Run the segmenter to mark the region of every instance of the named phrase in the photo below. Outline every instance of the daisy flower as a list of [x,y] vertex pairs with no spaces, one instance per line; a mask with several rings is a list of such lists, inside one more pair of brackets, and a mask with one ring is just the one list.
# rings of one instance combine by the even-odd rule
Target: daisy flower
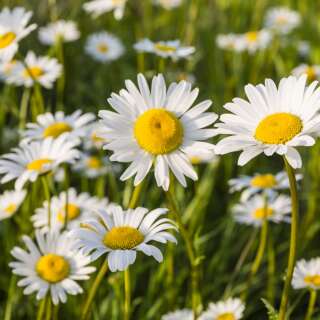
[[13,70],[15,65],[17,64],[17,60],[12,60],[10,61],[0,61],[0,80],[7,82],[7,78],[12,74],[12,70]]
[[267,48],[270,43],[272,39],[271,33],[267,30],[262,30],[258,31],[250,31],[246,33],[241,35],[238,41],[239,41],[238,47],[244,50],[246,50],[251,54],[255,53],[256,51],[261,50]]
[[[15,64],[9,77],[7,78],[8,82],[19,86],[32,87],[35,83],[35,82],[48,89],[52,88],[55,81],[59,78],[62,73],[62,67],[55,58],[50,58],[46,56],[37,57],[33,52],[29,51],[25,59],[25,64],[19,61]],[[28,68],[24,65],[26,64]]]
[[24,190],[17,191],[13,190],[14,191],[6,191],[1,195],[0,196],[0,220],[1,220],[12,217],[17,211],[24,200],[26,195],[26,191]]
[[102,125],[98,122],[96,121],[87,126],[85,136],[83,137],[84,147],[87,150],[96,149],[100,150],[107,141],[108,143],[108,139],[103,138],[100,136],[104,134]]
[[261,195],[256,195],[248,200],[242,201],[238,204],[234,206],[232,210],[236,221],[242,224],[252,225],[256,227],[260,227],[265,219],[277,223],[279,223],[283,221],[289,223],[291,218],[288,216],[291,212],[291,201],[289,196],[283,195],[274,196],[269,200],[266,207],[265,197]]
[[[61,230],[64,226],[67,212],[68,218],[68,223],[67,228],[70,230],[80,226],[80,222],[93,216],[96,210],[103,209],[108,207],[108,201],[106,198],[102,199],[90,196],[91,195],[85,192],[78,194],[74,188],[69,188],[67,194],[65,191],[51,198],[51,222],[50,227],[54,230]],[[42,208],[36,209],[36,213],[31,217],[31,219],[35,228],[40,228],[43,232],[47,232],[49,230],[48,225],[48,202],[45,201]]]
[[0,12],[0,61],[10,61],[18,50],[18,45],[20,40],[24,38],[31,32],[36,28],[36,24],[34,24],[27,26],[32,16],[32,12],[28,11],[21,7],[16,7],[11,10],[5,6]]
[[76,23],[72,21],[59,20],[49,24],[46,26],[39,29],[39,38],[40,42],[46,45],[51,45],[55,44],[59,40],[66,42],[71,42],[79,39],[80,35],[78,28]]
[[275,154],[284,155],[292,168],[300,168],[303,164],[299,153],[295,148],[301,146],[309,146],[314,145],[315,141],[312,135],[319,134],[320,122],[320,117],[318,114],[320,107],[320,89],[316,89],[317,85],[316,81],[306,86],[306,75],[297,78],[292,76],[281,80],[278,89],[272,80],[268,79],[265,81],[265,85],[261,84],[256,86],[250,84],[245,87],[246,94],[249,101],[238,98],[233,99],[233,103],[227,103],[224,107],[232,113],[224,114],[220,117],[221,122],[217,124],[217,133],[231,135],[222,139],[216,146],[215,151],[218,155],[243,150],[238,161],[238,165],[244,165],[252,159],[262,153],[268,156]]
[[206,311],[200,316],[199,320],[237,320],[242,319],[245,308],[245,306],[243,302],[238,298],[230,298],[225,301],[220,301],[216,303],[210,303],[207,311]]
[[96,155],[91,154],[81,153],[79,160],[77,162],[74,167],[74,170],[82,173],[82,175],[88,178],[93,179],[97,178],[106,174],[111,168],[110,169],[110,164],[105,157],[104,159],[103,159]]
[[[231,193],[244,190],[241,196],[241,200],[245,201],[255,194],[262,192],[270,196],[274,193],[275,190],[282,190],[289,189],[289,180],[286,172],[282,171],[274,175],[273,173],[259,174],[255,174],[252,176],[242,175],[238,178],[230,179],[228,183],[230,188]],[[302,180],[302,175],[300,174],[296,174],[296,180]]]
[[266,14],[265,23],[265,27],[268,28],[272,29],[282,34],[287,34],[300,25],[301,21],[301,17],[299,13],[286,7],[273,7],[268,10]]
[[84,3],[83,7],[85,11],[91,14],[95,17],[97,17],[107,12],[113,11],[114,13],[114,17],[118,20],[122,19],[122,18],[124,14],[125,7],[127,0],[95,0]]
[[96,60],[100,62],[106,62],[113,61],[117,59],[123,55],[124,51],[124,47],[120,40],[116,37],[108,32],[102,31],[103,32],[95,33],[88,37],[85,48],[86,53]]
[[81,110],[77,110],[69,115],[65,115],[64,111],[58,111],[53,114],[48,112],[37,116],[37,123],[29,123],[26,125],[26,129],[23,133],[23,137],[26,141],[37,140],[42,140],[49,137],[55,139],[59,137],[63,134],[67,134],[69,138],[76,140],[85,136],[87,127],[95,120],[95,115],[92,113],[84,113],[83,114]]
[[49,233],[45,235],[39,231],[35,231],[36,239],[35,243],[29,236],[23,236],[23,240],[27,250],[15,246],[11,252],[11,254],[17,261],[12,262],[8,265],[13,269],[13,273],[24,278],[18,282],[18,286],[25,287],[23,292],[26,296],[35,292],[37,300],[41,300],[49,293],[51,297],[53,304],[56,305],[60,302],[65,303],[67,300],[67,294],[74,295],[83,293],[82,289],[76,281],[89,279],[89,274],[95,271],[95,267],[87,266],[91,261],[89,256],[84,255],[81,251],[74,249],[74,240],[65,233],[60,234],[56,233]]
[[111,141],[103,147],[114,152],[110,159],[111,161],[126,162],[132,162],[119,179],[126,180],[135,175],[134,184],[138,185],[145,177],[153,165],[155,166],[155,176],[157,184],[165,190],[169,189],[169,167],[182,186],[186,186],[185,176],[197,181],[197,175],[193,168],[187,155],[191,151],[201,153],[207,153],[213,150],[214,145],[203,141],[213,137],[215,130],[206,128],[217,120],[217,115],[211,112],[204,112],[211,107],[211,100],[206,100],[193,107],[192,106],[197,97],[199,92],[198,88],[192,90],[191,84],[185,81],[171,84],[167,90],[163,75],[155,76],[152,81],[151,92],[144,75],[138,74],[138,89],[131,80],[126,80],[126,89],[121,90],[119,95],[114,93],[108,101],[116,112],[106,110],[100,111],[99,115],[102,119],[101,123],[105,132],[102,136]]
[[245,47],[244,42],[242,39],[242,35],[241,37],[240,35],[231,33],[232,34],[219,34],[216,39],[217,46],[222,49],[224,50],[228,50],[237,52],[241,52],[244,51]]
[[304,259],[297,262],[294,270],[292,282],[292,285],[294,289],[300,289],[307,288],[311,289],[318,290],[320,289],[320,258],[314,258],[308,261],[304,260]]
[[152,256],[160,263],[163,259],[162,252],[155,246],[148,243],[151,241],[165,243],[169,241],[176,243],[176,238],[167,230],[176,229],[172,220],[165,218],[157,219],[169,210],[161,208],[149,212],[144,208],[129,209],[125,211],[119,206],[114,205],[106,210],[99,210],[97,217],[84,222],[82,228],[72,230],[71,233],[74,238],[78,238],[78,245],[85,254],[90,253],[92,260],[96,260],[103,254],[107,255],[109,269],[113,272],[118,270],[122,271],[135,262],[137,251],[141,251],[148,256]]
[[152,42],[151,40],[147,39],[143,39],[134,44],[134,49],[139,52],[153,53],[163,58],[172,58],[175,62],[181,58],[186,58],[195,52],[195,48],[190,46],[186,47],[182,46],[179,40],[167,41]]
[[20,191],[27,181],[35,182],[40,175],[50,172],[63,163],[73,163],[75,159],[79,156],[79,151],[75,149],[76,141],[69,140],[67,135],[62,135],[56,139],[48,138],[42,141],[31,142],[30,144],[25,143],[21,143],[19,147],[12,150],[12,152],[4,155],[0,158],[0,174],[3,176],[0,182],[4,183],[15,180],[15,188]]
[[182,4],[183,0],[153,0],[153,3],[159,6],[162,6],[164,9],[169,10],[179,7]]
[[320,66],[318,65],[313,65],[301,64],[292,70],[292,74],[297,77],[299,77],[304,74],[306,74],[309,81],[319,80],[320,78]]
[[194,320],[193,311],[189,309],[183,309],[181,310],[177,310],[164,315],[161,318],[161,320]]
[[218,162],[219,158],[220,157],[216,156],[214,152],[209,152],[205,153],[189,151],[187,155],[189,159],[189,160],[193,165],[197,165],[207,163],[214,163],[216,164]]

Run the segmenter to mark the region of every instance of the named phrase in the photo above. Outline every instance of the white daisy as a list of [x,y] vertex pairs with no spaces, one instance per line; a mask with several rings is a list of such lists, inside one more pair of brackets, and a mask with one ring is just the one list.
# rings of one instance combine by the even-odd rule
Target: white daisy
[[320,107],[320,88],[316,89],[317,85],[316,81],[307,86],[306,83],[306,75],[297,78],[292,76],[281,80],[278,89],[272,80],[268,79],[265,81],[265,85],[261,85],[254,86],[250,84],[245,87],[246,94],[250,102],[237,98],[233,99],[233,103],[227,103],[224,107],[231,112],[220,117],[221,122],[217,124],[217,133],[231,135],[223,139],[216,145],[215,151],[218,155],[243,150],[238,161],[238,165],[244,165],[253,158],[262,153],[268,156],[275,154],[284,155],[293,168],[299,168],[303,164],[300,155],[296,149],[299,146],[312,146],[315,142],[312,135],[320,132],[320,117],[318,114]]
[[117,59],[123,55],[124,51],[124,47],[121,41],[116,37],[108,32],[102,31],[103,32],[96,33],[89,36],[86,43],[85,50],[92,58],[100,62],[104,62],[113,61]]
[[22,86],[29,87],[33,86],[35,82],[48,89],[52,88],[55,81],[59,78],[62,73],[62,67],[55,58],[50,58],[46,56],[37,57],[33,52],[29,51],[25,59],[25,64],[19,61],[13,67],[11,73],[7,78],[7,81],[18,86]]
[[40,175],[41,175],[49,172],[56,168],[63,163],[73,163],[75,159],[79,156],[79,151],[75,149],[77,143],[73,140],[69,140],[67,135],[62,135],[56,139],[48,138],[42,141],[31,142],[30,144],[26,143],[21,143],[19,147],[12,150],[12,152],[4,155],[0,158],[0,174],[4,175],[1,180],[1,183],[5,183],[10,181],[15,180],[15,188],[20,191],[27,181],[35,182]]
[[[270,173],[262,174],[255,174],[252,176],[241,175],[240,178],[230,179],[228,183],[230,188],[231,193],[244,190],[241,195],[241,200],[245,201],[253,195],[262,192],[268,195],[272,195],[274,190],[282,190],[289,189],[289,180],[286,172],[282,171],[274,175]],[[302,180],[302,175],[300,174],[296,174],[296,180]]]
[[228,50],[232,51],[241,52],[245,50],[245,43],[242,36],[237,34],[229,33],[231,34],[219,34],[216,39],[217,46],[222,49],[224,50]]
[[17,60],[12,60],[10,61],[5,61],[1,62],[0,60],[0,80],[7,82],[7,78],[12,74],[12,70],[13,70],[15,65],[17,64]]
[[177,228],[173,225],[173,221],[167,218],[157,219],[169,210],[161,208],[149,212],[144,208],[129,209],[125,211],[119,206],[114,205],[106,210],[99,210],[97,217],[84,222],[82,228],[71,230],[72,236],[79,239],[78,246],[82,249],[84,253],[91,253],[92,260],[97,260],[102,254],[107,254],[108,263],[109,269],[113,272],[118,270],[122,271],[135,262],[137,251],[141,251],[147,255],[152,256],[160,263],[163,259],[162,252],[155,246],[148,243],[151,241],[165,243],[169,241],[176,243],[176,239],[168,230]]
[[200,317],[199,320],[237,320],[242,319],[245,308],[245,306],[243,302],[238,298],[230,298],[225,301],[220,301],[216,303],[210,303],[208,307],[208,310],[203,313]]
[[301,64],[292,70],[292,74],[297,77],[302,76],[300,75],[306,74],[309,81],[319,80],[320,78],[320,65],[313,65]]
[[104,134],[103,130],[103,126],[99,123],[101,122],[94,122],[92,123],[86,127],[86,133],[83,140],[84,144],[84,148],[87,150],[97,149],[100,150],[107,141],[108,143],[108,138],[107,140],[105,139],[100,136]]
[[189,151],[187,155],[190,161],[193,165],[197,165],[207,163],[218,163],[219,158],[213,151],[204,153],[200,152]]
[[79,171],[84,176],[88,178],[94,179],[104,175],[111,169],[110,163],[108,162],[106,158],[102,158],[96,155],[92,154],[81,153],[79,160],[77,162],[73,168],[75,171]]
[[24,200],[26,195],[26,191],[24,190],[18,191],[12,190],[14,191],[6,191],[1,195],[0,196],[0,220],[1,220],[12,217],[13,214],[15,214]]
[[267,48],[270,43],[272,39],[272,37],[271,33],[267,30],[261,30],[259,31],[250,31],[243,34],[240,36],[238,47],[244,50],[247,50],[250,54],[254,53],[259,50],[261,50]]
[[291,218],[288,216],[291,212],[291,201],[289,196],[283,195],[274,196],[268,200],[267,207],[266,205],[265,198],[261,195],[255,195],[248,200],[242,201],[234,206],[232,210],[236,221],[242,224],[252,225],[256,227],[260,227],[265,219],[277,223],[279,223],[283,221],[289,223]]
[[182,186],[186,186],[185,176],[197,181],[197,175],[190,162],[187,155],[190,151],[202,153],[207,153],[213,150],[214,145],[203,141],[208,139],[214,135],[214,130],[206,128],[217,119],[217,115],[211,112],[204,112],[211,107],[211,100],[206,100],[192,107],[199,93],[198,88],[191,90],[191,84],[185,81],[171,84],[167,90],[163,75],[155,76],[152,81],[151,92],[144,75],[138,74],[138,89],[131,80],[126,80],[126,89],[121,90],[119,95],[114,93],[108,101],[117,112],[104,110],[99,112],[105,132],[104,136],[112,142],[105,144],[105,149],[113,150],[113,154],[110,158],[111,161],[126,162],[132,162],[120,179],[126,180],[135,175],[134,184],[138,185],[146,176],[154,163],[155,169],[155,176],[158,186],[162,186],[165,191],[169,189],[169,167]]
[[308,261],[304,260],[304,259],[297,262],[294,270],[292,282],[292,285],[294,289],[299,289],[308,288],[316,290],[320,290],[320,258],[314,258]]
[[274,30],[283,34],[286,34],[290,32],[295,28],[300,25],[301,21],[301,17],[299,13],[286,7],[274,7],[270,9],[267,12],[265,20],[265,24],[266,28],[270,28]]
[[23,137],[25,141],[38,140],[42,140],[46,138],[50,137],[55,139],[59,137],[63,134],[67,134],[69,138],[75,139],[76,140],[85,136],[87,128],[95,119],[95,115],[92,113],[84,113],[83,114],[81,110],[77,110],[69,115],[65,115],[63,111],[58,111],[54,114],[48,112],[37,116],[37,123],[29,123],[26,125],[26,129],[23,133]]
[[183,0],[153,0],[153,3],[159,6],[162,6],[164,9],[169,10],[179,7],[183,2]]
[[51,45],[55,44],[59,40],[66,42],[71,42],[79,39],[80,35],[78,28],[76,23],[72,21],[59,20],[49,24],[46,26],[39,29],[39,38],[40,42],[46,45]]
[[[85,192],[78,194],[74,188],[69,188],[67,194],[65,191],[51,198],[51,222],[50,227],[54,230],[60,230],[64,227],[67,211],[68,219],[67,228],[70,230],[80,226],[80,223],[86,219],[94,216],[96,210],[103,209],[108,207],[108,198],[100,199],[96,197],[93,197],[89,194]],[[48,202],[45,201],[42,208],[36,209],[36,213],[31,217],[31,219],[35,228],[40,228],[43,232],[47,232],[49,230],[48,217]]]
[[19,41],[28,35],[32,31],[36,28],[36,24],[34,24],[27,26],[32,16],[32,12],[30,11],[27,12],[24,8],[20,7],[16,7],[11,10],[5,6],[0,12],[0,61],[10,61],[18,50]]
[[50,293],[53,304],[57,305],[60,301],[64,304],[67,300],[67,294],[74,295],[81,294],[83,291],[76,281],[81,280],[85,280],[89,279],[89,274],[95,271],[95,267],[87,266],[91,261],[89,256],[84,255],[82,252],[74,249],[74,240],[65,233],[61,234],[55,233],[42,234],[40,231],[36,231],[36,243],[29,236],[23,236],[23,240],[28,250],[25,250],[19,247],[14,247],[10,254],[18,260],[8,264],[12,268],[14,274],[22,276],[24,278],[18,282],[18,286],[25,287],[23,293],[27,295],[37,292],[36,299],[42,299]]
[[181,310],[177,310],[166,314],[161,317],[161,320],[194,320],[193,311],[189,309],[183,309]]
[[97,17],[107,12],[113,11],[114,13],[114,17],[118,20],[122,19],[122,18],[124,14],[125,7],[127,0],[92,0],[94,1],[89,1],[83,4],[83,6],[84,10],[91,14],[95,17]]
[[190,46],[186,47],[182,46],[179,40],[167,41],[152,42],[151,40],[147,39],[143,39],[134,44],[134,49],[140,52],[144,52],[153,53],[163,58],[172,58],[175,62],[181,58],[186,58],[195,52],[195,48]]

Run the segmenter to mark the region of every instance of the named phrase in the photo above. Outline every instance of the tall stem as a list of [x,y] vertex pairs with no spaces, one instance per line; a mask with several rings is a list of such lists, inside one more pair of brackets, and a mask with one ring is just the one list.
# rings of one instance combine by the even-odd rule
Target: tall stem
[[130,319],[131,305],[131,296],[130,273],[129,266],[124,272],[124,287],[125,293],[124,312],[124,320],[128,320]]
[[47,199],[48,211],[48,224],[49,230],[51,227],[51,205],[50,190],[46,175],[43,175],[41,178],[44,190],[46,201]]
[[12,311],[13,303],[14,293],[16,286],[16,276],[12,274],[11,278],[8,292],[8,296],[6,305],[4,315],[4,320],[10,320],[12,315]]
[[295,263],[296,259],[296,251],[297,241],[298,225],[297,227],[298,219],[298,209],[299,211],[298,203],[297,186],[295,174],[293,169],[288,162],[284,156],[284,161],[289,180],[291,197],[292,207],[291,224],[290,247],[288,261],[287,272],[284,286],[282,294],[280,309],[279,314],[279,320],[286,320],[286,314],[292,277]]
[[136,206],[139,200],[143,185],[143,182],[140,183],[140,184],[135,187],[132,193],[131,198],[129,202],[128,208],[134,209]]
[[[44,318],[44,316],[46,304],[48,297],[49,293],[40,301],[37,314],[37,320],[43,320]],[[50,300],[50,297],[49,298]]]
[[311,288],[310,293],[309,303],[307,311],[305,318],[305,320],[311,320],[311,318],[313,314],[316,301],[317,295],[317,294],[316,290],[312,289]]

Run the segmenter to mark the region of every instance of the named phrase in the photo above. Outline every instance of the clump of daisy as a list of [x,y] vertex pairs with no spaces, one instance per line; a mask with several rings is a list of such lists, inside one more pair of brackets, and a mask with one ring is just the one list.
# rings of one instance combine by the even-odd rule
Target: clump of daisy
[[125,82],[126,89],[121,90],[119,94],[113,93],[108,101],[116,112],[105,110],[99,112],[104,132],[102,136],[111,141],[105,144],[104,148],[113,151],[110,161],[131,162],[130,166],[125,170],[120,179],[126,180],[135,175],[134,184],[137,185],[143,180],[154,165],[155,169],[154,173],[157,184],[165,190],[169,189],[169,171],[170,169],[181,184],[186,187],[186,176],[197,181],[197,175],[187,156],[188,152],[207,153],[214,149],[213,145],[204,141],[214,136],[214,129],[207,128],[217,119],[217,115],[211,112],[205,112],[211,107],[211,100],[206,100],[193,107],[192,106],[197,97],[199,92],[198,88],[192,90],[191,84],[185,81],[171,84],[167,91],[163,75],[155,76],[152,81],[151,91],[143,75],[138,74],[138,89],[130,79]]
[[244,45],[244,41],[242,41],[242,37],[240,35],[232,33],[228,34],[219,34],[216,38],[216,42],[218,47],[224,50],[234,51],[236,52],[240,52],[244,51],[245,47]]
[[153,2],[154,4],[162,7],[167,10],[170,10],[178,7],[182,4],[183,0],[153,0]]
[[12,217],[18,210],[20,206],[24,200],[26,195],[26,190],[22,190],[18,191],[14,190],[12,191],[6,191],[1,195],[0,196],[0,220],[6,219]]
[[318,65],[313,65],[301,64],[292,70],[292,74],[297,77],[299,77],[304,74],[306,74],[309,81],[319,80],[320,78],[320,66]]
[[167,218],[158,218],[169,210],[160,208],[150,211],[141,207],[134,209],[124,210],[119,206],[114,205],[106,210],[100,210],[97,212],[98,216],[82,223],[83,227],[75,230],[71,231],[73,237],[78,239],[78,246],[86,254],[90,254],[93,261],[106,253],[109,268],[112,272],[125,270],[135,262],[137,252],[142,252],[148,256],[152,256],[159,262],[163,261],[163,256],[160,250],[156,246],[149,243],[151,241],[165,243],[169,241],[176,243],[176,239],[168,230],[176,228],[171,220]]
[[30,87],[37,83],[44,87],[48,89],[52,88],[56,80],[61,76],[62,72],[62,67],[55,58],[50,58],[46,56],[37,57],[32,51],[27,53],[24,63],[19,61],[14,65],[10,74],[7,78],[8,83],[11,83],[20,86]]
[[245,87],[245,91],[249,101],[239,98],[234,98],[232,103],[228,103],[223,107],[232,113],[220,115],[220,123],[216,124],[217,129],[217,133],[229,135],[221,140],[216,144],[215,152],[218,154],[224,154],[238,151],[242,151],[237,164],[242,166],[263,152],[267,156],[271,156],[277,154],[285,156],[291,167],[296,168],[300,168],[302,164],[301,156],[295,147],[306,146],[312,146],[315,142],[313,136],[319,134],[320,120],[318,114],[320,107],[320,99],[319,90],[316,90],[317,82],[313,82],[309,85],[306,84],[307,77],[305,75],[298,78],[292,76],[281,80],[278,89],[272,80],[267,79],[264,84],[254,86],[250,84]]
[[45,201],[42,208],[38,208],[35,213],[31,218],[32,221],[35,228],[39,228],[44,232],[49,231],[49,224],[51,229],[52,230],[62,230],[64,227],[67,220],[66,228],[70,230],[79,227],[81,222],[94,216],[96,210],[103,209],[108,207],[108,199],[99,199],[99,198],[90,196],[90,194],[85,192],[79,193],[73,188],[69,188],[67,192],[65,191],[51,198],[50,208],[51,214],[51,223],[48,222],[48,202]]
[[75,159],[79,157],[79,151],[76,149],[77,141],[68,139],[67,135],[62,135],[56,139],[48,138],[42,141],[37,141],[29,143],[21,143],[18,148],[14,148],[11,153],[3,155],[0,159],[0,174],[3,175],[0,183],[4,183],[15,180],[15,188],[20,191],[27,181],[33,182],[37,180],[39,176],[51,172],[63,163],[73,163]]
[[28,24],[32,16],[32,11],[27,11],[21,7],[16,7],[11,10],[5,6],[0,12],[0,61],[9,61],[13,58],[16,53],[18,49],[19,41],[27,36],[31,32],[36,28],[36,24],[32,24],[28,26]]
[[315,290],[319,290],[320,288],[320,258],[314,258],[308,261],[304,260],[299,260],[296,264],[293,275],[292,284],[293,288],[296,289],[302,289],[307,288]]
[[80,110],[76,110],[71,115],[67,115],[62,111],[58,111],[53,114],[48,112],[37,116],[37,123],[29,123],[26,125],[26,129],[23,133],[23,138],[27,141],[40,140],[40,141],[46,138],[51,138],[55,139],[63,135],[68,135],[68,138],[76,140],[85,136],[87,128],[95,119],[95,115],[92,113],[84,113]]
[[93,15],[93,17],[97,17],[107,12],[113,11],[114,13],[114,17],[118,20],[122,19],[122,18],[124,14],[125,7],[127,0],[94,0],[92,1],[88,1],[85,3],[83,5],[84,10],[89,13]]
[[35,243],[29,236],[23,236],[23,240],[27,250],[15,246],[11,252],[13,257],[17,260],[9,264],[14,274],[24,277],[18,282],[18,286],[25,287],[23,293],[27,295],[36,292],[37,301],[43,299],[47,294],[51,295],[52,302],[56,305],[60,302],[65,303],[67,300],[67,294],[72,295],[82,294],[83,290],[76,281],[89,279],[89,274],[95,271],[95,267],[87,266],[91,261],[89,256],[84,255],[81,251],[74,249],[74,240],[65,233],[60,234],[56,233],[49,233],[45,235],[39,231],[35,231],[36,239]]
[[285,222],[290,222],[290,217],[288,216],[291,211],[291,201],[289,196],[283,195],[275,195],[266,202],[265,196],[260,195],[256,195],[248,200],[242,201],[234,206],[232,210],[234,215],[235,220],[240,223],[250,225],[257,227],[261,227],[265,219],[276,223]]
[[90,179],[94,179],[104,175],[111,169],[110,163],[108,162],[106,158],[102,158],[97,155],[93,154],[85,153],[81,153],[79,160],[77,162],[74,167],[74,171],[79,172],[84,176]]
[[250,31],[240,35],[238,47],[249,52],[251,54],[252,54],[259,50],[262,50],[268,47],[272,39],[272,37],[271,33],[267,30],[261,30],[257,31]]
[[49,24],[46,26],[39,29],[39,38],[40,42],[46,45],[51,45],[55,44],[58,40],[64,42],[71,42],[76,40],[80,38],[80,33],[77,26],[75,22],[71,21],[59,20]]
[[100,62],[106,62],[113,61],[119,58],[123,55],[124,51],[124,47],[121,41],[115,36],[107,32],[103,31],[102,32],[96,33],[88,37],[85,48],[86,53],[90,55],[94,59]]
[[162,41],[154,42],[148,39],[143,39],[134,44],[134,49],[139,52],[143,52],[152,53],[163,58],[170,58],[176,61],[182,58],[186,58],[195,52],[195,48],[190,46],[182,46],[179,40]]
[[182,310],[177,310],[166,314],[161,317],[161,320],[194,320],[193,311],[189,309],[180,309]]
[[299,13],[286,7],[273,7],[268,10],[266,14],[265,21],[265,27],[268,28],[272,29],[282,34],[287,34],[289,33],[298,26],[300,25],[301,21],[301,17]]
[[200,320],[238,320],[242,319],[245,308],[245,306],[243,302],[238,298],[230,298],[226,300],[214,303],[210,303],[207,310],[203,312],[199,319]]

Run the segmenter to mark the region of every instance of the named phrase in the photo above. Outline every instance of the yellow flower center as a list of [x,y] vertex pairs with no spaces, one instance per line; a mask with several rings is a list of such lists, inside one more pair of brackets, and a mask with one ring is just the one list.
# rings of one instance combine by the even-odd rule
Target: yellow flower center
[[17,209],[17,205],[13,203],[9,204],[4,210],[6,214],[7,213],[9,215],[13,214],[16,210]]
[[103,241],[104,245],[114,250],[120,249],[121,250],[128,250],[133,248],[137,246],[141,243],[143,242],[144,238],[143,234],[138,230],[132,227],[128,226],[123,226],[119,227],[114,227],[109,231],[105,234]]
[[247,32],[245,35],[247,40],[250,42],[256,42],[258,38],[258,32],[256,31],[250,31],[252,32]]
[[44,166],[53,162],[51,159],[45,158],[41,158],[43,159],[38,159],[30,162],[30,163],[27,164],[27,168],[28,170],[32,170],[40,172],[43,172],[45,170],[44,167]]
[[177,51],[176,50],[176,47],[167,45],[160,43],[156,43],[154,46],[156,50],[157,50],[168,53],[173,52]]
[[311,276],[306,276],[304,279],[304,281],[308,284],[314,285],[315,286],[319,286],[320,288],[320,275],[315,275]]
[[32,77],[32,78],[36,79],[43,75],[44,74],[44,70],[41,68],[37,66],[33,66],[35,67],[29,67],[29,68],[24,70],[23,75],[26,78]]
[[217,320],[236,320],[236,319],[233,313],[226,313],[219,315],[217,318]]
[[16,34],[12,32],[7,32],[7,33],[0,35],[0,49],[3,49],[9,46],[16,38]]
[[134,134],[137,141],[141,148],[154,155],[165,154],[169,153],[177,149],[182,144],[183,138],[183,128],[178,118],[172,113],[163,109],[150,109],[141,115],[136,121],[134,128]]
[[89,157],[86,162],[86,163],[88,167],[88,168],[93,169],[98,169],[102,167],[102,163],[100,159],[96,157]]
[[298,116],[288,113],[275,113],[264,118],[258,125],[255,132],[255,138],[259,141],[266,144],[284,144],[292,139],[303,130],[303,124],[301,120]]
[[69,204],[64,206],[59,212],[57,216],[58,221],[63,222],[65,221],[65,216],[67,211],[68,221],[75,219],[79,216],[81,212],[80,208],[77,205],[70,203]]
[[68,277],[70,270],[70,265],[68,261],[64,257],[54,254],[48,254],[43,256],[37,261],[36,266],[36,271],[41,278],[46,281],[51,283],[55,283],[59,282]]
[[105,53],[109,51],[109,49],[107,45],[105,44],[101,44],[103,43],[99,44],[97,47],[97,50],[101,53]]
[[284,25],[288,22],[287,17],[283,16],[278,16],[276,19],[276,24],[280,25]]
[[53,124],[48,126],[44,131],[43,133],[43,137],[51,137],[56,138],[62,134],[66,132],[68,132],[72,131],[72,127],[67,123],[63,122],[57,122]]
[[273,209],[269,207],[264,207],[262,208],[256,209],[253,215],[254,217],[255,218],[260,220],[261,219],[265,219],[273,215]]
[[316,72],[314,67],[310,66],[308,66],[305,71],[306,74],[309,81],[311,81],[316,80],[317,76]]
[[273,186],[277,185],[277,182],[275,178],[272,174],[266,174],[262,175],[258,175],[253,178],[252,179],[250,183],[251,183],[251,186],[265,189],[275,187]]
[[190,159],[191,163],[194,165],[196,165],[201,164],[202,160],[201,158],[196,156],[192,156]]

